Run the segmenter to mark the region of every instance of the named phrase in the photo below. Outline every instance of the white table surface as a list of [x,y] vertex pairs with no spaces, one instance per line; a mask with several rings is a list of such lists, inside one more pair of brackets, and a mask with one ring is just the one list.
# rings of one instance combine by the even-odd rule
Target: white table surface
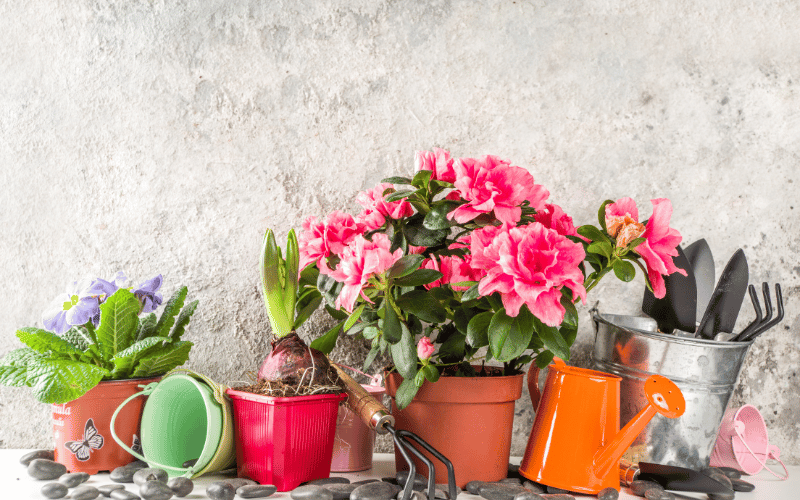
[[[8,449],[0,449],[0,500],[41,500],[40,488],[49,481],[35,480],[28,475],[26,469],[19,462],[19,458],[30,450]],[[800,499],[800,466],[789,467],[789,480],[781,481],[764,471],[755,476],[743,478],[756,486],[755,491],[748,493],[736,493],[736,500],[793,500]],[[348,477],[352,482],[373,478],[378,479],[395,475],[394,454],[375,454],[371,470],[354,473],[335,473],[331,475]],[[209,475],[195,479],[195,490],[186,499],[205,499],[205,487],[214,481],[230,476]],[[102,473],[91,477],[85,484],[95,486],[114,483],[110,481],[108,473]],[[707,494],[676,494],[677,499],[700,499],[707,500]],[[620,500],[640,500],[640,498],[631,494],[627,488],[621,488]],[[268,498],[278,500],[290,500],[289,492],[279,492]],[[478,500],[480,497],[463,492],[458,500]],[[127,490],[138,494],[138,487],[132,484],[124,484]],[[575,495],[576,498],[596,498],[592,496]],[[519,463],[520,458],[512,459],[512,463]]]

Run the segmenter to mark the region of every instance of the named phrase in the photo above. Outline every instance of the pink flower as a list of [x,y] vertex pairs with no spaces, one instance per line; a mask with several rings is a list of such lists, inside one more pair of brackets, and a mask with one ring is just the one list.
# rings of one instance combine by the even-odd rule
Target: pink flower
[[[436,258],[426,259],[420,268],[438,270],[443,274],[442,278],[424,286],[428,289],[448,284],[465,282],[470,281],[478,281],[485,275],[479,270],[473,269],[470,263],[472,259],[471,255],[466,255],[462,257],[456,256],[443,256]],[[455,285],[451,288],[456,291],[464,291],[469,289],[469,286]]]
[[547,228],[557,230],[555,231],[564,236],[574,236],[582,239],[588,242],[589,240],[578,234],[573,223],[573,219],[565,213],[560,206],[553,204],[545,204],[543,209],[537,211],[535,215],[535,221],[541,223]]
[[677,230],[668,226],[672,213],[671,203],[667,198],[652,199],[653,213],[647,223],[643,236],[646,240],[634,249],[643,259],[647,265],[648,277],[653,288],[654,296],[658,298],[663,298],[666,292],[663,276],[677,272],[685,276],[688,275],[686,271],[675,266],[672,258],[678,255],[677,247],[682,238]]
[[638,223],[638,210],[635,201],[629,197],[625,197],[605,206],[605,220],[607,231],[612,237],[616,238],[620,231],[626,226],[631,224]]
[[439,148],[434,148],[433,152],[421,151],[417,151],[415,155],[415,171],[420,171],[425,170],[433,172],[432,179],[451,183],[456,181],[456,175],[453,168],[454,160],[450,157],[449,152]]
[[362,232],[362,228],[351,215],[340,211],[334,211],[327,216],[324,222],[319,222],[317,218],[313,216],[307,218],[303,225],[303,230],[298,237],[300,257],[300,268],[302,269],[312,262],[316,262],[323,273],[330,270],[324,260],[333,255],[340,255],[346,246],[352,241],[354,237]]
[[380,228],[385,222],[385,218],[389,217],[393,219],[398,219],[411,216],[414,212],[412,206],[405,200],[400,200],[386,203],[384,193],[388,189],[393,189],[393,185],[388,183],[381,183],[371,190],[361,192],[357,195],[356,200],[364,209],[357,219],[368,231]]
[[408,254],[421,254],[428,248],[424,246],[420,246],[408,245]]
[[434,346],[431,342],[430,338],[426,337],[423,337],[418,341],[417,352],[418,357],[422,360],[426,360],[430,358],[433,354],[435,350]]
[[344,307],[348,312],[352,312],[357,299],[360,294],[365,300],[369,300],[363,293],[363,288],[367,285],[371,277],[381,274],[390,268],[403,254],[402,249],[397,249],[394,253],[390,252],[391,244],[388,237],[382,233],[372,235],[372,241],[365,239],[361,234],[357,235],[343,251],[339,265],[330,275],[337,281],[345,284],[335,303],[337,308]]
[[466,204],[461,205],[447,215],[449,219],[454,219],[459,223],[468,222],[481,215],[493,212],[496,219],[506,224],[514,224],[521,219],[521,203],[529,199],[532,209],[541,210],[550,193],[542,186],[535,184],[532,175],[525,169],[515,166],[495,156],[487,155],[481,159],[463,158],[453,166],[457,176],[454,184],[463,199],[467,200]]
[[484,270],[487,274],[479,282],[479,293],[484,296],[499,292],[507,314],[516,318],[522,305],[526,305],[533,314],[549,326],[558,326],[563,320],[565,309],[561,304],[562,288],[566,287],[585,302],[586,291],[583,285],[583,274],[578,266],[583,261],[585,254],[582,245],[573,242],[553,229],[548,229],[542,223],[535,222],[529,225],[516,227],[500,226],[490,226],[474,231],[471,236],[470,248],[473,256],[471,265],[475,268]]

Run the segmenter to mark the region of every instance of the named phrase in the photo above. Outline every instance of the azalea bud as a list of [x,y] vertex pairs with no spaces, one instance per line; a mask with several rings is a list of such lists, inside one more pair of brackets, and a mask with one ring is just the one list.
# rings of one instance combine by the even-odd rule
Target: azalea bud
[[645,232],[646,228],[643,224],[636,222],[632,222],[623,226],[616,237],[616,243],[618,247],[626,247],[630,242],[639,237]]
[[434,354],[435,348],[428,337],[422,337],[418,343],[417,349],[417,353],[418,357],[422,360],[427,360]]

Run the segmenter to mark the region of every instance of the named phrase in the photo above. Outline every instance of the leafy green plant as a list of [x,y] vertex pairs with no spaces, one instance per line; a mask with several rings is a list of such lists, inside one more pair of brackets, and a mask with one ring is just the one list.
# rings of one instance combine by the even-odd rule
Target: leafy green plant
[[15,334],[26,347],[16,349],[7,354],[0,365],[0,384],[16,387],[30,387],[35,397],[42,403],[60,404],[75,400],[104,380],[112,380],[158,376],[186,362],[193,343],[181,340],[199,301],[194,301],[183,307],[188,289],[182,286],[166,304],[160,317],[153,312],[139,316],[144,306],[139,298],[127,288],[120,288],[99,304],[100,322],[96,329],[90,320],[83,325],[74,325],[62,335],[38,328],[22,328]]

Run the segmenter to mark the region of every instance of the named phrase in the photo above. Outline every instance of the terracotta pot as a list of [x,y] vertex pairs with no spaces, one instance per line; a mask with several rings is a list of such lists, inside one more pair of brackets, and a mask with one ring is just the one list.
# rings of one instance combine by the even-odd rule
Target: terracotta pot
[[[464,488],[467,482],[475,480],[493,482],[507,477],[515,405],[515,401],[521,397],[523,382],[523,374],[510,376],[468,377],[442,377],[435,383],[425,382],[409,406],[401,411],[397,409],[394,397],[399,386],[402,381],[400,375],[395,372],[386,375],[386,391],[392,398],[392,412],[396,420],[396,428],[414,432],[453,462],[457,486]],[[447,471],[443,464],[425,452],[436,467],[436,483],[447,483]],[[395,449],[395,462],[398,470],[409,469],[399,451]],[[415,457],[415,466],[420,474],[427,475],[427,467]]]
[[[53,405],[53,420],[55,443],[55,460],[65,465],[70,472],[83,472],[95,474],[101,471],[109,471],[134,461],[134,457],[118,445],[112,438],[110,427],[111,417],[118,406],[127,398],[140,390],[139,386],[158,381],[161,377],[153,377],[101,382],[81,397],[65,404]],[[141,446],[139,440],[139,424],[146,397],[133,399],[119,414],[116,424],[116,434],[132,448],[141,452]]]

